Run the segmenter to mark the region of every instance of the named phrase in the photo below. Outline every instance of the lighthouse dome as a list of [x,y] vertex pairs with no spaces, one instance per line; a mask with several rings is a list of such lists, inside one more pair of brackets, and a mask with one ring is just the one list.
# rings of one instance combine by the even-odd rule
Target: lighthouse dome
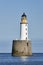
[[25,13],[24,12],[21,18],[21,23],[25,24],[26,22],[27,24],[27,17]]

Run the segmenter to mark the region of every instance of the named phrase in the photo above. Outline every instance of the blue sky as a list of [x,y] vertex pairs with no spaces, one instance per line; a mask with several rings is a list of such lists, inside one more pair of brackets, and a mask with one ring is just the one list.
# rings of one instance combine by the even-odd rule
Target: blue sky
[[[28,31],[29,33],[29,37],[32,41],[32,52],[39,52],[43,52],[43,40],[42,42],[43,38],[43,0],[0,0],[0,52],[11,52],[12,46],[12,40],[18,38],[16,39],[20,39],[20,28],[21,16],[23,12],[25,12],[27,16],[29,27],[29,31]],[[41,40],[40,44],[38,41],[38,43],[33,40]],[[3,41],[3,42],[2,43],[2,41]],[[34,42],[33,43],[33,41],[34,41]],[[39,50],[40,50],[41,51],[39,51]]]

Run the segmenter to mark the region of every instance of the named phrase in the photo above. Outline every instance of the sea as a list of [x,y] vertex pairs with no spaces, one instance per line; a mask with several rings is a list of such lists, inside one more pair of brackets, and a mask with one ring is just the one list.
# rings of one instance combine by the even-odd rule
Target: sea
[[43,65],[43,53],[32,53],[32,56],[22,56],[20,57],[12,56],[11,53],[0,53],[0,65]]

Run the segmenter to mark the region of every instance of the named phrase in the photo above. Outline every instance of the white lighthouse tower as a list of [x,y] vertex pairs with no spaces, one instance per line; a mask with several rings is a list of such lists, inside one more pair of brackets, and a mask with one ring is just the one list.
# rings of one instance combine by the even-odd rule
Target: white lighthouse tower
[[21,18],[20,29],[20,39],[23,40],[28,40],[28,28],[27,17],[25,14],[24,12]]
[[27,56],[32,55],[31,42],[32,41],[28,39],[28,27],[27,16],[25,14],[24,12],[21,18],[20,27],[20,39],[18,40],[13,40],[12,51],[12,55],[15,56]]

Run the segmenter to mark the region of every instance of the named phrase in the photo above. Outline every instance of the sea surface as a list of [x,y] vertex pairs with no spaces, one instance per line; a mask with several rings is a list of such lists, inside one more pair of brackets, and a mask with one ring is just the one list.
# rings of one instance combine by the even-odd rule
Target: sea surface
[[14,57],[10,54],[12,53],[0,53],[0,65],[43,65],[43,53],[33,53],[32,56],[26,56],[18,57]]

